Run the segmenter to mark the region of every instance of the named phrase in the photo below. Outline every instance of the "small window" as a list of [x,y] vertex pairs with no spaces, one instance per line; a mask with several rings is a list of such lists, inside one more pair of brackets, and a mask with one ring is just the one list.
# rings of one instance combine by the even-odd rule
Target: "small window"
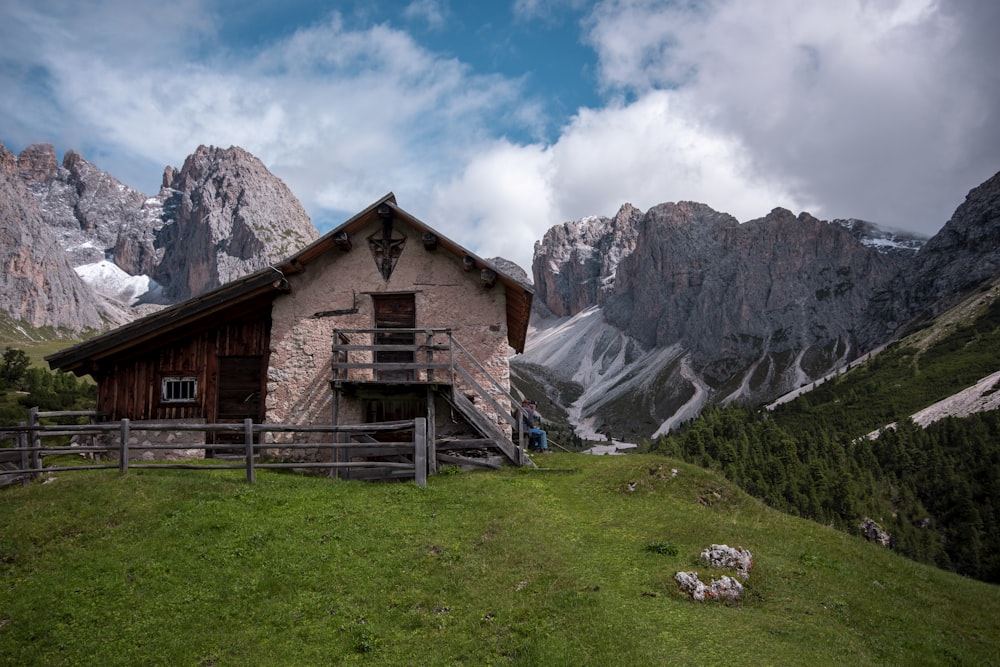
[[197,399],[197,378],[190,376],[185,377],[162,377],[161,391],[162,401],[174,403],[193,402]]

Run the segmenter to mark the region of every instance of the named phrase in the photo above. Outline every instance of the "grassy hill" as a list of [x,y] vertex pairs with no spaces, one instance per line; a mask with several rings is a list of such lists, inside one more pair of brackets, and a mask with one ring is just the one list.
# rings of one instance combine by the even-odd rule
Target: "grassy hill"
[[[932,404],[952,396],[1000,369],[1000,284],[988,285],[919,330],[854,369],[832,377],[771,411],[755,406],[710,407],[684,428],[650,444],[649,449],[718,471],[748,492],[778,509],[857,533],[861,520],[871,518],[889,532],[893,550],[919,560],[997,584],[1000,579],[1000,410],[947,418],[922,429],[907,420],[911,415]],[[895,421],[900,426],[872,440],[864,436]]]
[[[907,560],[835,529],[773,511],[712,472],[657,456],[599,457],[558,453],[539,459],[543,469],[435,475],[426,486],[345,482],[261,470],[253,487],[229,471],[142,470],[123,478],[106,471],[62,473],[52,482],[0,491],[0,665],[303,665],[336,664],[423,665],[816,665],[1000,665],[1000,589]],[[678,570],[698,570],[704,582],[725,573],[707,570],[697,555],[715,542],[748,548],[755,562],[742,603],[694,602],[679,592],[673,577]]]
[[[5,313],[0,312],[0,357],[10,349],[23,352],[30,363],[29,377],[12,384],[0,378],[0,425],[16,424],[26,419],[28,407],[37,406],[45,410],[92,409],[96,392],[93,380],[88,375],[78,381],[76,377],[65,373],[56,373],[49,378],[50,369],[45,356],[66,348],[86,338],[86,334],[79,334],[77,338],[71,338],[72,334],[50,328],[33,328],[23,322],[15,320]],[[40,370],[44,375],[31,375]]]

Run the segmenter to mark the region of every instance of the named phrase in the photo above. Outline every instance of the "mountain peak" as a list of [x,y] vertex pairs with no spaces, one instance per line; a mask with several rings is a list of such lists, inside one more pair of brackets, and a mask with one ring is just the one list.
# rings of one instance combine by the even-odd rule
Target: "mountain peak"
[[[0,169],[6,181],[3,221],[7,234],[20,234],[21,241],[9,240],[13,251],[29,247],[47,256],[30,260],[20,256],[8,258],[9,270],[16,264],[16,274],[33,283],[59,285],[59,291],[78,304],[74,307],[37,306],[30,298],[17,296],[5,308],[16,318],[28,320],[35,326],[58,326],[78,330],[122,323],[139,314],[128,307],[143,301],[170,303],[199,294],[286,257],[319,237],[315,227],[286,185],[268,171],[261,161],[240,147],[199,146],[179,170],[168,166],[164,171],[164,188],[152,198],[121,183],[73,150],[67,151],[60,166],[52,144],[33,144],[16,156],[0,145]],[[11,286],[11,290],[21,295],[25,290]],[[43,272],[31,278],[30,271]]]
[[18,156],[17,165],[21,178],[27,183],[40,183],[54,178],[59,166],[53,144],[32,144],[23,150]]
[[282,180],[271,174],[260,160],[240,147],[224,149],[203,145],[187,158],[180,170],[167,168],[164,173],[165,190],[161,190],[164,225],[157,234],[155,246],[163,255],[151,276],[165,287],[165,294],[172,300],[183,300],[250,273],[291,254],[318,238],[318,233],[301,205]]

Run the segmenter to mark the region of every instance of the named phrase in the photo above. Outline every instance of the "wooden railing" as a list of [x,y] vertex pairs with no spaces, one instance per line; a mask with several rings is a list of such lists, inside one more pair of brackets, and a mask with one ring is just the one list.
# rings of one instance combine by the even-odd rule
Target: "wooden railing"
[[[452,335],[449,329],[338,329],[333,332],[333,381],[382,382],[400,381],[404,382],[453,383]],[[413,343],[402,343],[398,341],[410,337]],[[403,361],[398,358],[410,356],[411,361]]]
[[[154,468],[202,470],[225,469],[245,469],[248,483],[254,483],[256,469],[349,469],[378,468],[393,469],[403,476],[413,476],[417,485],[425,487],[428,470],[426,418],[390,422],[352,425],[313,425],[257,424],[248,419],[241,424],[149,423],[134,423],[127,419],[116,422],[62,425],[46,425],[36,422],[40,418],[90,416],[91,412],[40,412],[32,410],[33,423],[2,428],[0,439],[15,442],[14,446],[0,448],[0,478],[15,479],[35,478],[44,473],[117,468],[123,476],[131,469]],[[243,433],[243,444],[206,444],[204,435],[201,442],[143,443],[134,447],[130,444],[131,434],[142,431],[159,432]],[[226,459],[206,459],[200,464],[169,461],[151,463],[131,460],[131,450],[151,451],[202,450],[206,452],[224,451],[231,455]],[[331,461],[277,462],[260,458],[263,450],[294,451],[332,449]],[[315,442],[261,443],[260,435],[265,434],[331,434],[331,441]],[[362,461],[338,460],[350,456],[352,450],[388,456],[404,454],[412,457],[412,461]],[[42,466],[42,457],[61,454],[80,455],[95,462],[86,464]],[[90,444],[62,445],[44,445],[43,438],[74,436],[87,439]],[[375,442],[374,434],[411,434],[409,439],[390,442]],[[350,437],[365,437],[366,442],[335,442],[340,434]],[[239,450],[240,464],[232,456],[234,448]],[[114,458],[118,461],[96,462]]]
[[[523,418],[520,404],[453,335],[450,329],[442,328],[416,329],[336,329],[333,333],[332,369],[334,382],[377,382],[442,383],[454,386],[459,379],[493,408],[495,412],[511,426],[512,432],[518,434],[519,451],[523,453],[527,436],[522,428]],[[412,361],[381,361],[380,356],[387,356],[397,352],[411,357]],[[509,407],[502,406],[493,396],[505,397],[510,403]],[[399,343],[400,338],[412,337],[412,343]]]

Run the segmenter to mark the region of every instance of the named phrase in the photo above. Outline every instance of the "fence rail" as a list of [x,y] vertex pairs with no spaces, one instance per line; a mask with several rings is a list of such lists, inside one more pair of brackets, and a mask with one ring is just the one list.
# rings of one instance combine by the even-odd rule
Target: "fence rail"
[[[13,441],[15,446],[0,447],[0,484],[33,479],[44,473],[83,470],[118,469],[123,476],[131,469],[245,469],[248,483],[254,483],[256,469],[326,469],[331,470],[384,469],[389,477],[413,477],[417,486],[425,486],[429,467],[426,418],[390,422],[350,425],[313,425],[257,424],[248,419],[242,423],[216,424],[172,423],[134,423],[127,419],[116,422],[67,425],[47,425],[38,423],[41,418],[64,417],[96,417],[94,412],[42,412],[32,409],[28,415],[31,422],[0,429],[0,440]],[[142,443],[134,446],[130,441],[134,432],[160,432],[243,433],[243,443],[213,444],[199,442]],[[206,453],[224,451],[230,456],[208,466],[168,460],[154,463],[130,460],[132,450],[153,451],[202,450]],[[331,450],[331,461],[308,461],[280,462],[261,460],[262,450],[325,450]],[[80,455],[94,459],[117,456],[118,461],[77,465],[42,466],[42,457],[61,454]],[[260,443],[261,435],[266,434],[329,434],[331,440],[318,442]],[[90,436],[90,445],[43,445],[42,438],[68,436]],[[351,461],[351,454],[378,457],[395,457],[402,460]],[[407,439],[389,442],[374,441],[373,434],[396,434]],[[354,436],[367,436],[365,442],[340,441]],[[106,442],[114,440],[113,444],[97,444],[101,438]],[[234,457],[233,450],[239,450],[240,454]]]

